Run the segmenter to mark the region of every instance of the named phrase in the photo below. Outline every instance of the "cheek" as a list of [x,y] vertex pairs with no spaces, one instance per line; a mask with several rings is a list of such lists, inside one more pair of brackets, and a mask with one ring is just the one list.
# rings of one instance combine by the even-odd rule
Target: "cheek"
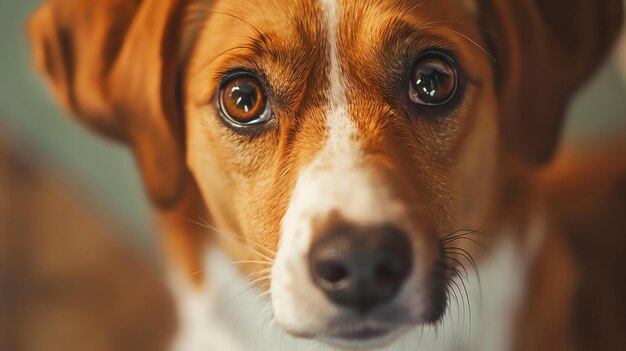
[[275,176],[276,160],[274,149],[267,146],[276,144],[276,136],[270,133],[258,139],[244,141],[240,135],[236,135],[221,124],[219,117],[209,113],[204,108],[188,108],[187,135],[187,164],[199,187],[210,214],[214,226],[238,236],[243,236],[274,251],[276,246],[279,224],[277,220],[280,216],[282,195],[279,182]]
[[187,110],[186,136],[187,150],[186,158],[188,167],[201,192],[206,205],[211,211],[211,217],[217,223],[212,223],[225,229],[234,230],[233,224],[235,223],[230,206],[233,202],[232,181],[229,175],[231,166],[227,157],[223,157],[225,151],[222,144],[218,142],[219,136],[211,128],[207,119],[215,116],[207,116],[206,112],[201,109],[192,107]]
[[453,173],[456,180],[456,209],[458,213],[456,226],[461,227],[478,228],[485,222],[490,206],[494,200],[497,181],[496,177],[497,163],[497,122],[491,109],[486,106],[480,106],[477,110],[477,117],[470,132],[465,140],[459,156],[459,160]]

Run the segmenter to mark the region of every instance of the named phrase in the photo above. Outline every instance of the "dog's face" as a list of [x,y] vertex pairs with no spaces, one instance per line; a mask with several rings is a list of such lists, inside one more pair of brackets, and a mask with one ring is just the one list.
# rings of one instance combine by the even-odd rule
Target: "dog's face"
[[439,7],[391,1],[350,3],[332,0],[290,2],[288,6],[264,2],[235,7],[228,2],[214,4],[212,18],[200,35],[189,69],[186,112],[188,164],[200,187],[218,227],[237,234],[276,253],[271,272],[271,296],[276,320],[284,329],[296,335],[337,340],[386,337],[415,324],[432,323],[440,318],[445,308],[447,271],[442,238],[457,228],[479,226],[492,199],[496,182],[497,118],[490,56],[485,52],[470,10],[457,0],[446,1],[446,20],[459,26],[442,25]]
[[266,1],[148,0],[141,3],[113,0],[92,3],[84,0],[48,1],[30,23],[36,59],[64,103],[91,126],[129,143],[136,153],[148,190],[159,207],[175,206],[190,171],[217,228],[248,246],[249,250],[230,248],[235,257],[260,261],[244,269],[258,273],[269,267],[265,288],[270,290],[275,319],[289,334],[322,339],[343,347],[384,345],[412,326],[436,323],[446,308],[448,282],[460,261],[451,252],[472,253],[472,240],[451,242],[458,230],[480,227],[492,214],[509,158],[529,165],[546,161],[553,150],[566,101],[609,46],[619,27],[620,0],[591,3],[583,0],[569,3],[571,23],[549,2],[490,0],[363,1],[331,0]]

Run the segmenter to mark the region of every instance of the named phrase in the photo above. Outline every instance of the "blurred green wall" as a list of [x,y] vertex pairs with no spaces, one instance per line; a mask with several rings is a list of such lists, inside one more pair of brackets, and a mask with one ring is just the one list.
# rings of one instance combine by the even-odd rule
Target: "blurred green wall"
[[149,206],[143,191],[131,154],[122,146],[102,139],[65,116],[53,101],[42,80],[32,68],[25,30],[26,20],[41,0],[0,0],[0,138],[6,138],[24,158],[31,159],[33,163],[53,172],[63,179],[64,183],[78,192],[86,192],[87,197],[93,193],[97,198],[96,204],[108,210],[112,217],[126,227],[134,236],[130,238],[122,238],[147,253],[153,253],[152,227]]

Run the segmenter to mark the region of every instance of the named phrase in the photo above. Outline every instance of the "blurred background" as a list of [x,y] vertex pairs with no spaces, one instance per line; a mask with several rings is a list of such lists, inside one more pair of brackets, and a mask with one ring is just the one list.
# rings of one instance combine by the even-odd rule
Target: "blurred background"
[[[0,350],[159,350],[170,335],[174,324],[171,301],[163,281],[158,232],[151,221],[150,206],[143,191],[132,156],[125,148],[97,137],[64,115],[52,100],[42,81],[32,68],[24,27],[27,19],[40,0],[0,0]],[[626,135],[626,42],[620,47],[587,88],[582,91],[571,109],[564,143],[578,147],[592,147],[607,135]]]

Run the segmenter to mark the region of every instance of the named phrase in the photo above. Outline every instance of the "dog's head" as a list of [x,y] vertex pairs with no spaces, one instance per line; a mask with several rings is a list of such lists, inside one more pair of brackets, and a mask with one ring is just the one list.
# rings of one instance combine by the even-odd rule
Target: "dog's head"
[[271,261],[271,293],[276,321],[288,332],[305,337],[319,337],[344,346],[371,341],[371,346],[386,342],[411,326],[437,322],[445,310],[447,281],[456,264],[444,247],[456,229],[479,227],[496,206],[506,163],[537,165],[551,158],[569,98],[607,51],[618,30],[621,18],[621,0],[556,2],[540,0],[448,0],[384,1],[314,0],[289,1],[128,0],[49,0],[35,15],[30,26],[37,65],[47,74],[59,98],[72,112],[95,129],[132,145],[150,195],[160,207],[175,206],[189,172],[200,190],[216,226],[235,235]]

